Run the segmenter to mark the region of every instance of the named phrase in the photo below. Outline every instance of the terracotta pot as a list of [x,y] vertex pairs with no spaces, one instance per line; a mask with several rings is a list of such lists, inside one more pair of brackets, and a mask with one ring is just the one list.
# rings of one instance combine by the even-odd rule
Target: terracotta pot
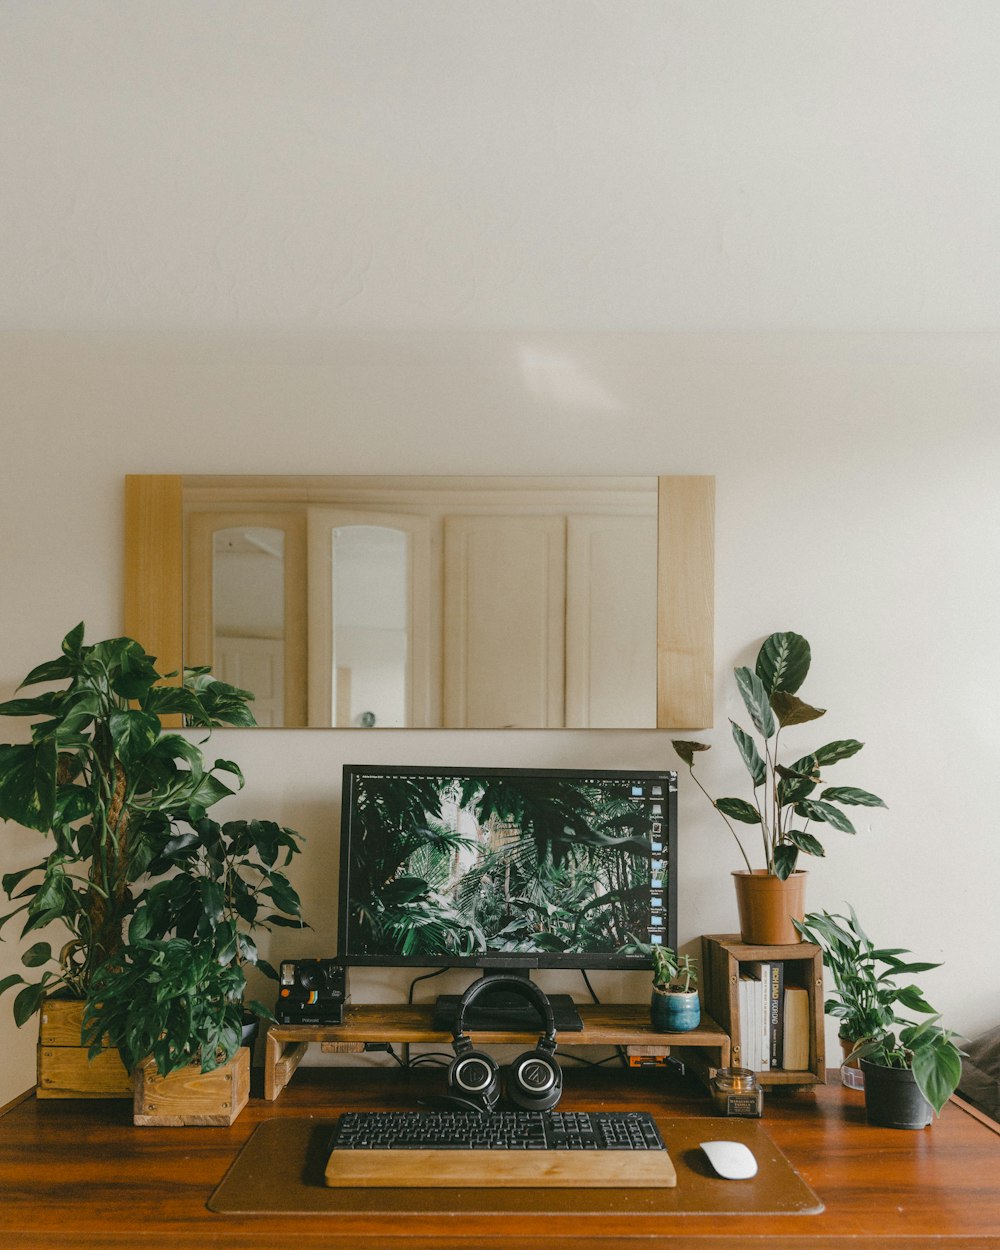
[[744,871],[734,872],[742,942],[752,945],[783,945],[799,943],[802,938],[792,923],[793,918],[802,920],[805,912],[805,885],[807,873],[795,870],[785,881],[762,870],[756,870],[752,873]]

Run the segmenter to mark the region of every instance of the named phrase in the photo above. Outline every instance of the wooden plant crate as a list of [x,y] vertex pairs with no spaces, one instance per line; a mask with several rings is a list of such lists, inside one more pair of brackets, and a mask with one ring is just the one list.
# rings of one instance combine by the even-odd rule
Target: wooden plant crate
[[135,1071],[133,1115],[133,1123],[138,1126],[227,1126],[232,1124],[250,1099],[250,1050],[244,1045],[229,1062],[210,1072],[202,1073],[197,1063],[175,1071],[164,1077],[159,1074],[151,1056],[139,1064]]
[[88,1048],[80,1043],[84,1004],[82,1000],[52,998],[44,1001],[40,1010],[39,1039],[37,1050],[37,1098],[130,1098],[133,1092],[132,1080],[116,1049],[109,1046],[92,1059],[88,1058]]

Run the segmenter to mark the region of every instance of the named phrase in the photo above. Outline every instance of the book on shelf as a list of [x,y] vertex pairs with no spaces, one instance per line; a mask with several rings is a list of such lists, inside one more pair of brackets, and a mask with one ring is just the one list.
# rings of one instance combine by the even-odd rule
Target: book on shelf
[[803,1071],[809,1069],[810,1047],[810,1024],[808,991],[804,987],[789,985],[784,989],[784,1028],[782,1066],[787,1070]]
[[766,1070],[765,1065],[769,1067],[769,1049],[764,1045],[765,1037],[766,1015],[764,1000],[764,985],[760,963],[749,962],[742,965],[739,985],[740,1039],[743,1066],[755,1071]]
[[743,966],[748,976],[756,979],[752,983],[754,1026],[759,1042],[759,1052],[755,1050],[756,1064],[754,1070],[765,1071],[782,1067],[782,1044],[784,1021],[783,1005],[784,961],[749,961]]

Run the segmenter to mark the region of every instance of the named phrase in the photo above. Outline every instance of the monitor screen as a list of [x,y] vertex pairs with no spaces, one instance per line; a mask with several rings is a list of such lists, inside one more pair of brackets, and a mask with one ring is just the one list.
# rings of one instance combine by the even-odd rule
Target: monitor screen
[[676,945],[676,773],[668,771],[458,769],[348,765],[344,768],[338,958],[346,964],[572,968],[649,968],[651,945]]

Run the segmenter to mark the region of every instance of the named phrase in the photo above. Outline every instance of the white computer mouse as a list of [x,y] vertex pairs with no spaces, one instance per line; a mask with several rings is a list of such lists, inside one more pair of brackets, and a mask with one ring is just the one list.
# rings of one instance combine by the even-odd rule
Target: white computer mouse
[[717,1175],[725,1179],[734,1180],[748,1179],[754,1176],[758,1169],[755,1157],[746,1145],[736,1141],[717,1140],[698,1143]]

